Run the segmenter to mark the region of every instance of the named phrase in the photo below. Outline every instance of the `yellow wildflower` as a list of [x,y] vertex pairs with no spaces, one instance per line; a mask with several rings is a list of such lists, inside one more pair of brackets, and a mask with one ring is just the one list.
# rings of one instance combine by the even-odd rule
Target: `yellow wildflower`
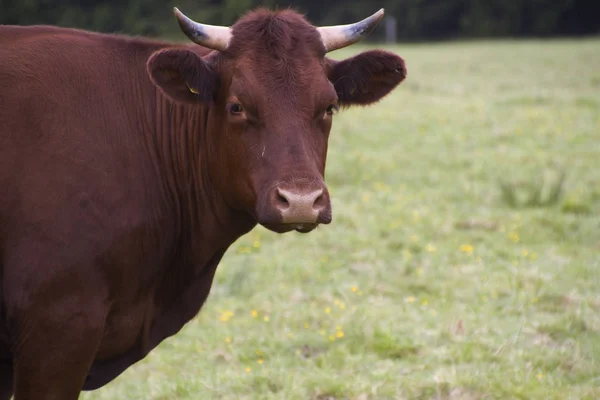
[[239,255],[240,254],[247,254],[251,252],[251,248],[248,246],[240,246],[237,251]]
[[415,297],[411,296],[408,297],[404,300],[409,303],[413,303],[415,301]]
[[251,314],[253,318],[257,318],[258,314],[257,310],[253,310],[252,309]]
[[464,244],[460,246],[459,250],[462,252],[469,254],[471,254],[473,251],[474,250],[472,245],[466,244]]
[[356,286],[352,286],[351,289],[352,292],[357,292],[358,288]]
[[264,316],[263,319],[265,322],[269,322],[270,319],[269,316]]
[[338,338],[342,338],[344,336],[344,332],[342,330],[338,330],[336,334],[337,339]]
[[259,364],[261,364],[265,361],[262,359],[263,358],[257,360],[258,365]]
[[219,319],[221,322],[225,322],[229,321],[235,314],[231,311],[228,310],[221,312]]
[[340,309],[344,309],[345,308],[345,304],[341,301],[336,299],[335,301],[334,299],[334,304],[340,308]]
[[426,248],[426,251],[431,253],[436,251],[437,250],[436,246],[430,243],[428,245],[427,243],[425,250]]

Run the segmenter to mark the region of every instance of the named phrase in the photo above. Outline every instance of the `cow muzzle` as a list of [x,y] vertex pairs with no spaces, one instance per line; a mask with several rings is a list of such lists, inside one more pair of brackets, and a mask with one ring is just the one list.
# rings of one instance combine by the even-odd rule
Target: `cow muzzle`
[[303,233],[310,232],[320,224],[327,224],[331,222],[332,216],[331,207],[328,190],[324,184],[280,184],[270,189],[266,195],[265,202],[258,216],[259,223],[272,230],[281,233],[293,230]]

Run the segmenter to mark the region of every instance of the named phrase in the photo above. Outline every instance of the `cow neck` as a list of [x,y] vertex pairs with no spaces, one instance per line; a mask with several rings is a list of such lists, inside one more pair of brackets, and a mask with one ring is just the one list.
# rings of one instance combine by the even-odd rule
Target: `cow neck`
[[255,224],[249,217],[232,209],[224,202],[211,178],[209,158],[211,156],[206,134],[209,106],[187,105],[171,102],[162,92],[157,91],[155,140],[159,164],[161,186],[166,205],[174,219],[174,228],[178,234],[180,246],[186,247],[192,253],[201,253],[200,258],[210,257],[211,252],[224,250],[239,237],[250,230]]

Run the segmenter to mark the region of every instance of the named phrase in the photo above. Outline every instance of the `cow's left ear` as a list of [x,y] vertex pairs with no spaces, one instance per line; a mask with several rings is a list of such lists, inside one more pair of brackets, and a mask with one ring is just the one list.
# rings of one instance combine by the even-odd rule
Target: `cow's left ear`
[[217,92],[218,80],[218,76],[206,61],[192,51],[183,49],[166,49],[154,53],[149,59],[147,63],[147,69],[151,79],[155,85],[159,87],[167,96],[176,101],[189,103],[208,102],[212,101]]
[[390,92],[406,78],[407,72],[404,60],[395,54],[380,50],[371,50],[359,54],[353,57],[340,61],[328,59],[329,79],[333,84],[338,95],[338,101],[342,106],[361,105],[367,105],[378,101]]

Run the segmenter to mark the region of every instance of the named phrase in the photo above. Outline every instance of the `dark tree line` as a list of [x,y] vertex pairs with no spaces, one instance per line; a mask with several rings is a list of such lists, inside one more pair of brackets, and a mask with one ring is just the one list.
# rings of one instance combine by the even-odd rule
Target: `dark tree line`
[[[0,0],[0,24],[50,24],[89,29],[107,32],[118,32],[153,36],[174,35],[179,31],[170,9],[175,5],[192,18],[211,24],[229,25],[246,11],[259,6],[274,8],[284,8],[290,6],[306,14],[310,21],[318,25],[347,23],[364,18],[381,7],[386,8],[386,15],[395,17],[397,21],[398,36],[399,40],[421,40],[472,37],[500,37],[586,35],[600,33],[600,0],[330,0],[325,2],[320,0],[122,0]],[[383,37],[383,29],[379,29],[372,35],[375,39]]]

